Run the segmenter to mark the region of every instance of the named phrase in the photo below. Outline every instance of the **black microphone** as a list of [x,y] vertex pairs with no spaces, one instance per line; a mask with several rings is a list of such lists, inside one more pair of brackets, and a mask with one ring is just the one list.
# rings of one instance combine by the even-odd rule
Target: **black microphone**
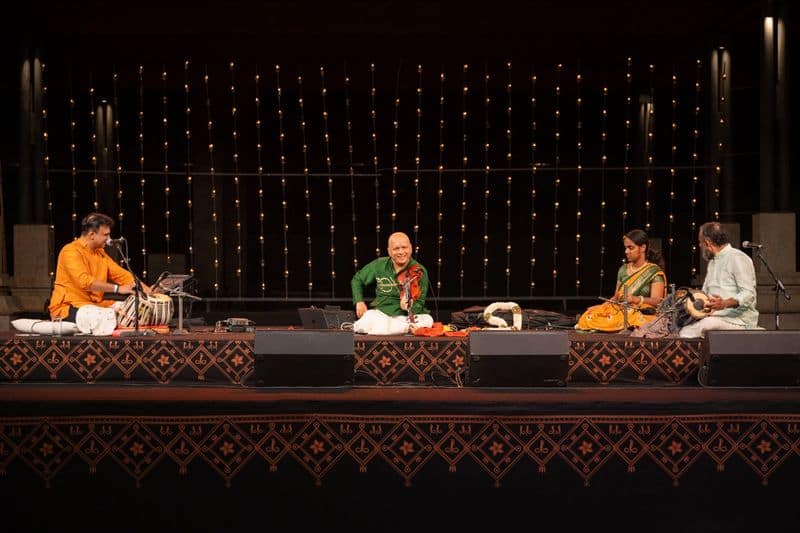
[[126,242],[126,240],[124,237],[120,237],[116,239],[109,239],[106,244],[109,245],[117,245],[122,244]]
[[743,241],[740,246],[744,249],[759,249],[765,246],[757,243],[753,243],[749,241]]

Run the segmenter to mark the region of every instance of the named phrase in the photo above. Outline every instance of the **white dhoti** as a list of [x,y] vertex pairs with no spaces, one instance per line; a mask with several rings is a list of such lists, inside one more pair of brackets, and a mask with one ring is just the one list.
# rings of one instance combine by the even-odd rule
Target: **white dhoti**
[[[370,309],[359,319],[354,324],[353,331],[358,334],[381,335],[399,335],[409,333],[410,324],[407,315],[402,315],[391,317],[381,311],[374,309]],[[426,314],[415,315],[414,327],[431,327],[433,323],[432,315]]]
[[680,329],[679,333],[680,337],[687,338],[691,338],[704,337],[707,331],[716,330],[737,330],[752,329],[743,324],[739,324],[727,321],[720,317],[712,316],[707,316]]

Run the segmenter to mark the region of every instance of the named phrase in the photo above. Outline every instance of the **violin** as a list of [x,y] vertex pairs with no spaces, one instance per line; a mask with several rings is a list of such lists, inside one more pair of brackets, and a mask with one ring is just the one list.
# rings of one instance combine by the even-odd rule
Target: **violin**
[[408,302],[408,307],[409,321],[413,323],[413,314],[412,310],[413,302],[419,298],[421,294],[420,281],[425,272],[420,265],[416,264],[408,267],[397,275],[398,282],[401,286],[400,296],[401,300]]

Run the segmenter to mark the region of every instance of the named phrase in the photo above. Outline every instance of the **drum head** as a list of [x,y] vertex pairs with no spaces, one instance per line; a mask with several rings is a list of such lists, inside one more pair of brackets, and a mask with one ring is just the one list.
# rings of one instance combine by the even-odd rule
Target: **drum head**
[[[685,301],[685,307],[690,316],[696,319],[701,319],[709,315],[710,311],[706,310],[706,306],[708,301],[708,296],[700,291],[692,291],[691,295],[694,299],[694,301],[690,298],[687,297]],[[697,302],[702,302],[703,306],[701,309],[697,309],[698,305]]]

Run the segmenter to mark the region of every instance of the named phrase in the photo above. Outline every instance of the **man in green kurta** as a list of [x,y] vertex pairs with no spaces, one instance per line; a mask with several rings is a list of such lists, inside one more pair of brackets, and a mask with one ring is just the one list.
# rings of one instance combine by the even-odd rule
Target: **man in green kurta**
[[[354,332],[359,333],[381,335],[405,334],[419,327],[431,327],[434,321],[425,305],[425,300],[429,284],[427,270],[412,257],[412,248],[410,240],[405,233],[395,232],[388,238],[388,257],[381,257],[372,261],[356,272],[351,281],[353,301],[358,319],[354,324]],[[368,308],[365,302],[364,290],[371,285],[375,285],[375,297]],[[406,285],[410,289],[415,284],[414,291],[405,291]],[[419,290],[414,299],[410,293],[417,293],[416,286]],[[402,278],[409,278],[405,283],[401,282]],[[409,301],[411,305],[409,314]]]
[[702,337],[707,330],[757,329],[759,313],[756,309],[756,277],[752,260],[747,254],[731,246],[727,236],[718,222],[709,222],[700,227],[698,241],[704,258],[709,260],[706,276],[701,291],[709,297],[706,307],[712,311],[710,315],[684,327],[680,331],[681,337]]

